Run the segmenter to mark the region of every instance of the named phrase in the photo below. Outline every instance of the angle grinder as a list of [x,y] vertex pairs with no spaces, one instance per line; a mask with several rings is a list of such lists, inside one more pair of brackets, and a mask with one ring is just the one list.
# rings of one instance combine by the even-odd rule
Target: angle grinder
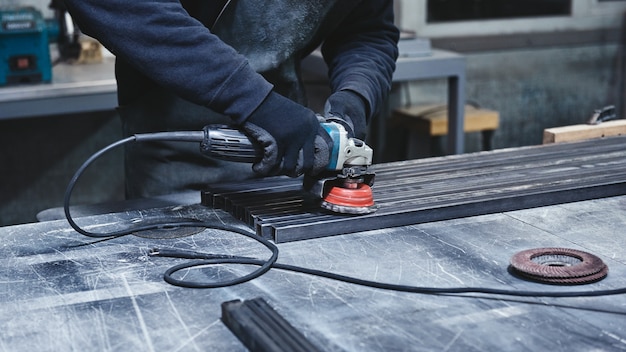
[[[303,185],[304,189],[321,199],[320,207],[333,212],[345,214],[368,214],[377,210],[371,187],[374,180],[374,173],[368,170],[372,162],[373,150],[361,140],[354,138],[349,138],[346,130],[341,124],[334,122],[322,122],[321,125],[331,138],[333,144],[326,170],[320,175],[313,176],[305,175]],[[225,125],[209,125],[204,128],[204,138],[202,144],[203,152],[209,156],[228,161],[253,163],[259,160],[263,156],[261,148],[253,144],[243,132]]]
[[[377,207],[374,202],[371,188],[374,178],[374,173],[367,170],[372,160],[372,149],[359,139],[349,138],[343,125],[333,122],[322,122],[321,125],[333,141],[325,171],[320,175],[305,177],[303,187],[321,199],[321,207],[333,212],[345,214],[367,214],[376,211]],[[201,131],[174,131],[136,134],[108,145],[92,155],[81,165],[69,182],[64,195],[64,210],[68,223],[78,232],[89,237],[102,238],[129,234],[127,230],[99,233],[90,232],[83,229],[74,222],[70,213],[70,199],[78,180],[88,167],[101,156],[114,148],[133,142],[175,141],[201,143],[200,148],[203,153],[224,160],[254,163],[262,158],[262,149],[255,144],[241,131],[222,125],[208,125]],[[164,224],[154,223],[137,226],[133,230],[134,232],[161,229]],[[186,223],[184,227],[196,226],[196,222]],[[194,232],[203,226],[192,227]]]

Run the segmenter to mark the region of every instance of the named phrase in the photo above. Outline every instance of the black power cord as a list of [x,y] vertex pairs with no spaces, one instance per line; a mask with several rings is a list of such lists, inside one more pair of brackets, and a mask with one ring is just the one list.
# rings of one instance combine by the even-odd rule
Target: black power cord
[[[124,230],[116,232],[102,233],[96,233],[87,231],[79,227],[72,218],[70,212],[70,203],[71,195],[79,178],[92,163],[104,154],[115,148],[131,142],[160,141],[203,142],[204,136],[204,131],[183,131],[181,132],[165,132],[141,134],[137,134],[115,142],[109,145],[95,153],[83,163],[75,173],[69,182],[64,195],[64,212],[67,220],[71,227],[79,233],[86,236],[94,238],[104,238],[124,236],[137,231],[160,229],[169,226],[173,224],[153,224],[142,226],[133,227],[132,231]],[[177,227],[191,226],[182,224],[176,224]]]
[[[425,294],[452,294],[475,293],[521,297],[586,297],[622,294],[626,293],[626,288],[610,290],[562,292],[512,290],[477,287],[459,287],[441,288],[391,284],[361,279],[325,271],[278,263],[273,263],[272,268],[301,273],[368,287],[403,292]],[[186,259],[199,259],[195,261],[177,265],[167,270],[164,275],[164,279],[169,283],[177,286],[189,288],[199,288],[220,287],[214,284],[186,281],[173,278],[173,274],[181,270],[220,264],[236,264],[262,266],[267,262],[255,258],[221,255],[179,250],[159,249],[154,248],[148,254],[152,256]]]
[[[270,258],[266,260],[237,256],[209,254],[191,251],[164,249],[154,249],[149,252],[150,256],[190,259],[195,261],[173,266],[164,273],[164,280],[172,285],[188,288],[214,288],[230,286],[245,282],[261,276],[273,268],[317,276],[358,285],[374,288],[404,292],[435,295],[476,293],[520,297],[588,297],[626,294],[626,288],[607,290],[585,291],[535,291],[513,290],[478,287],[455,287],[445,288],[398,285],[366,280],[319,270],[284,264],[277,263],[279,251],[277,246],[271,242],[253,233],[231,226],[223,226],[200,221],[188,221],[160,223],[132,227],[128,229],[103,233],[96,233],[87,231],[78,226],[72,218],[69,207],[72,192],[76,183],[86,168],[103,154],[116,147],[132,142],[155,141],[170,141],[203,142],[204,132],[162,132],[156,133],[135,135],[111,144],[91,156],[76,172],[69,183],[64,196],[64,209],[67,221],[74,230],[83,235],[94,238],[112,238],[124,236],[140,231],[181,227],[201,227],[232,232],[252,239],[260,243],[270,250],[271,254]],[[234,264],[259,266],[257,270],[235,279],[208,283],[181,280],[173,277],[175,273],[182,270],[221,264]]]
[[69,182],[64,195],[64,211],[67,221],[74,230],[83,235],[94,238],[105,239],[125,236],[136,232],[159,229],[177,228],[184,227],[201,227],[233,232],[253,239],[262,244],[269,249],[272,254],[270,258],[264,261],[257,270],[236,279],[221,282],[216,285],[209,285],[206,287],[222,287],[239,284],[253,279],[262,275],[268,271],[276,261],[278,257],[278,248],[272,243],[265,239],[257,237],[255,234],[230,226],[225,226],[199,221],[192,221],[188,220],[177,222],[154,223],[150,224],[133,226],[127,229],[103,233],[97,233],[88,231],[82,228],[73,220],[70,210],[70,201],[72,193],[79,178],[92,163],[104,154],[115,148],[131,142],[162,141],[202,142],[204,138],[204,132],[165,132],[145,134],[138,134],[113,143],[106,147],[95,153],[82,164]]

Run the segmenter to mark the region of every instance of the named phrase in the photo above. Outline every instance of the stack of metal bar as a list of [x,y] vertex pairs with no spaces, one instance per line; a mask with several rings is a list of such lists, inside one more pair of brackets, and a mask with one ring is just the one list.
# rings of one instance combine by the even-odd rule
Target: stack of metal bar
[[318,201],[302,190],[302,180],[279,177],[250,182],[223,184],[209,187],[202,195],[202,204],[227,211],[253,228],[258,235],[279,243],[370,230],[543,206],[626,194],[626,135],[587,141],[507,149],[485,152],[380,164],[372,166],[377,176],[373,187],[374,198],[379,208],[375,213],[364,215],[340,215],[321,210]]

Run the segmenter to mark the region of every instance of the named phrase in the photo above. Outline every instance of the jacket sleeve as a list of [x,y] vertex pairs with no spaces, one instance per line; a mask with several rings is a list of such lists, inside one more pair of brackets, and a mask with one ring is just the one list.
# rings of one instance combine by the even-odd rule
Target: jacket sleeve
[[185,99],[232,117],[237,122],[242,122],[255,110],[271,91],[272,85],[250,67],[246,59],[229,46],[224,43],[200,22],[189,15],[178,0],[131,1],[123,0],[65,0],[68,10],[84,33],[97,39],[116,56],[132,66],[148,78]]
[[326,40],[322,47],[322,53],[329,68],[329,77],[332,91],[349,90],[356,92],[363,97],[368,105],[368,118],[378,112],[382,103],[386,98],[390,90],[392,77],[398,55],[397,43],[399,38],[399,31],[394,24],[393,0],[365,0],[350,14]]

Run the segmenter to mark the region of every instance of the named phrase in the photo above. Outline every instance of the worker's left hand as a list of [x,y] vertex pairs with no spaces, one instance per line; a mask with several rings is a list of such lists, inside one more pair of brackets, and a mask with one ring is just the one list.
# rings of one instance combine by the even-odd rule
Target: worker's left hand
[[364,141],[366,135],[367,129],[366,105],[364,99],[356,93],[348,90],[343,90],[334,93],[327,99],[324,111],[324,116],[328,122],[336,122],[342,124],[348,133],[348,137],[353,138],[355,137]]
[[[305,173],[310,174],[319,172],[319,167],[328,165],[328,144],[321,136],[327,135],[313,111],[276,93],[272,92],[250,117],[243,123],[242,128],[251,140],[263,149],[263,155],[261,159],[253,164],[253,170],[258,174],[264,176],[285,175],[293,177],[297,177]],[[326,148],[326,156],[322,155]]]

